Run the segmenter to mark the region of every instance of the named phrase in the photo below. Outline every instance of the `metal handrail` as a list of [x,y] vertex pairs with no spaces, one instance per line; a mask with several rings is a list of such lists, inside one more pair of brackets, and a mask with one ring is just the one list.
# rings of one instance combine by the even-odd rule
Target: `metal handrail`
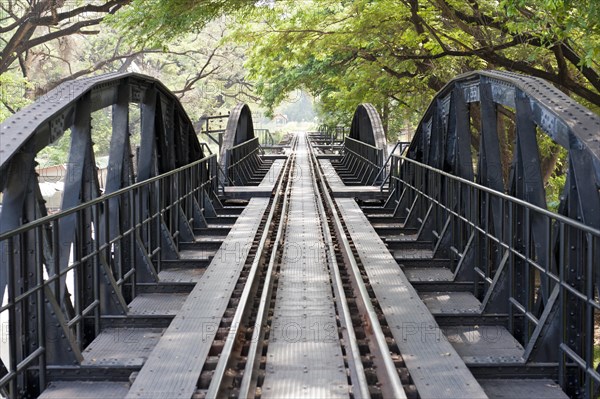
[[[9,312],[9,330],[10,364],[6,364],[8,373],[0,379],[0,389],[10,384],[11,397],[15,397],[16,379],[35,361],[39,362],[40,381],[45,381],[47,344],[45,324],[39,325],[37,347],[20,359],[12,351],[18,344],[14,328],[16,310],[29,298],[34,298],[38,304],[37,315],[40,323],[44,323],[46,299],[53,298],[49,303],[58,303],[53,312],[64,312],[60,308],[62,292],[58,284],[71,272],[83,273],[82,268],[89,264],[94,281],[99,284],[101,273],[111,273],[115,289],[122,290],[126,283],[135,297],[137,283],[136,276],[142,269],[142,265],[134,264],[125,274],[112,269],[111,265],[116,253],[111,254],[113,246],[119,245],[133,255],[137,244],[151,262],[155,261],[156,267],[160,272],[161,259],[165,250],[161,237],[164,232],[158,225],[168,219],[177,220],[183,209],[191,216],[191,201],[205,195],[205,190],[212,191],[216,176],[216,155],[211,155],[184,166],[99,197],[78,206],[32,221],[0,235],[0,243],[8,270],[8,303],[0,308],[0,313]],[[60,244],[58,238],[59,222],[73,215],[81,223],[86,211],[91,218],[93,246],[83,253],[74,253],[72,261],[64,268],[58,269],[59,261],[64,258],[55,252]],[[99,331],[100,318],[105,314],[101,308],[100,291],[95,285],[88,304],[78,291],[73,293],[74,314],[61,316],[64,320],[63,329],[69,332],[67,339],[76,351],[83,350],[81,336],[83,320],[92,316],[97,335]],[[14,250],[16,245],[32,231],[35,243],[35,274],[25,292],[17,292],[15,288],[15,262],[23,261]],[[108,215],[113,206],[119,208],[124,200],[129,203],[130,224],[117,236],[111,238],[109,234]],[[176,244],[182,232],[176,223],[166,223],[165,227]],[[46,259],[46,244],[54,254],[52,261]],[[53,238],[48,244],[44,236],[47,231],[51,231]],[[146,200],[151,204],[142,210]],[[86,229],[82,224],[78,229]]]
[[498,197],[505,200],[513,202],[518,205],[524,207],[548,217],[555,219],[563,223],[591,234],[598,236],[600,236],[600,230],[592,227],[560,214],[558,214],[502,192],[494,190],[488,187],[446,172],[414,160],[405,156],[394,155],[394,157],[400,159],[404,162],[407,162],[436,173],[442,176],[449,178],[476,189]]
[[345,137],[344,139],[348,141],[356,143],[358,145],[363,146],[367,148],[369,148],[373,150],[381,150],[376,147],[367,143],[361,141],[350,137]]
[[337,167],[348,171],[356,177],[358,177],[363,184],[373,184],[377,181],[371,178],[375,171],[379,169],[382,162],[383,154],[383,150],[358,140],[346,136],[344,143],[344,150],[345,154],[339,162]]
[[231,147],[228,150],[230,151],[243,148],[247,146],[252,145],[256,143],[258,143],[258,137],[255,137],[246,141]]
[[[499,301],[492,295],[494,284],[501,280],[498,273],[522,273],[526,280],[518,282],[525,287],[518,296],[514,292],[515,277],[508,277],[508,294],[502,300],[507,300],[509,332],[513,333],[514,321],[518,317],[525,326],[518,330],[525,348],[524,357],[526,361],[533,355],[553,359],[559,364],[559,379],[565,388],[566,357],[590,378],[585,379],[588,393],[591,382],[600,384],[600,375],[593,362],[593,344],[594,314],[600,310],[600,304],[595,297],[595,269],[599,266],[597,256],[600,251],[600,229],[543,208],[520,199],[403,156],[393,155],[393,166],[390,174],[399,187],[412,192],[414,196],[407,203],[425,201],[432,206],[427,212],[435,215],[438,209],[444,216],[433,221],[435,254],[448,225],[452,241],[456,244],[444,244],[451,253],[459,258],[455,276],[466,270],[472,270],[475,280],[481,278],[485,288],[483,306],[489,301]],[[558,317],[557,335],[559,342],[559,352],[551,354],[535,352],[544,336],[543,332],[552,322],[552,317]],[[584,342],[571,342],[567,333],[571,328],[563,317],[576,309],[581,313],[581,322],[586,333]],[[531,249],[537,242],[528,223],[535,220],[545,225],[543,235],[548,247]],[[499,207],[494,212],[502,213],[502,227],[496,231],[490,224],[494,214],[489,207],[482,208],[483,204],[497,203]],[[578,275],[585,280],[579,285],[574,285],[566,273],[572,273],[574,265],[581,269]],[[535,307],[533,298],[537,295],[542,295],[539,290],[545,290],[543,313]],[[462,265],[466,252],[471,250],[477,252],[470,258],[478,261]],[[539,273],[539,282],[535,283],[526,276],[535,271]],[[519,229],[523,229],[520,243],[513,242]],[[470,248],[465,235],[478,244]],[[486,251],[487,248],[496,248],[498,252],[495,256]],[[581,259],[582,264],[572,265],[573,259]],[[573,246],[573,240],[578,240],[579,246]],[[580,255],[574,255],[573,251],[579,249]],[[480,268],[480,260],[486,266]],[[474,290],[479,290],[474,283]]]
[[234,181],[237,184],[246,185],[250,180],[255,170],[262,166],[263,162],[259,155],[261,148],[257,136],[251,139],[232,147],[225,152],[226,162],[226,173],[229,179]]
[[132,185],[101,196],[80,205],[61,211],[57,213],[40,218],[22,225],[10,231],[0,234],[0,241],[5,240],[15,235],[20,234],[61,218],[68,215],[73,214],[91,206],[99,204],[107,200],[119,197],[128,192],[156,182],[165,178],[176,174],[200,164],[206,162],[210,159],[217,156],[213,154],[181,167],[143,181],[132,184]]
[[[403,149],[402,146],[409,144],[411,144],[409,142],[405,142],[397,141],[392,150],[381,167],[379,171],[374,180],[376,182],[380,175],[386,168],[392,157],[399,145],[400,146],[401,146],[400,154],[402,154],[407,147],[406,145]],[[382,191],[384,186],[390,175],[389,176],[389,172],[382,180],[382,182],[380,186],[380,191]]]

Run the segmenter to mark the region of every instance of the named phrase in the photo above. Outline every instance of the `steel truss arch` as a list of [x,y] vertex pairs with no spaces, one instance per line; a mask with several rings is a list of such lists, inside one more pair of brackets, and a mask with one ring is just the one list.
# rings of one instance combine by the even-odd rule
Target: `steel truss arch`
[[[137,284],[156,284],[162,261],[179,259],[179,241],[194,241],[193,228],[202,227],[205,215],[219,205],[216,195],[216,156],[205,157],[189,117],[176,96],[154,78],[134,73],[113,73],[64,83],[0,124],[0,190],[4,198],[0,217],[0,298],[7,290],[9,321],[11,360],[0,365],[4,386],[9,385],[12,398],[23,388],[33,394],[43,389],[47,366],[73,366],[81,363],[83,349],[99,332],[105,317],[122,317],[128,313],[128,305],[136,295]],[[37,152],[58,140],[70,128],[71,135],[62,202],[58,214],[50,216],[40,189],[36,160]],[[105,186],[101,189],[94,152],[93,112],[111,107],[111,132]],[[136,149],[131,141],[130,104],[140,104],[140,142]],[[27,371],[35,362],[41,369],[36,375]],[[74,289],[67,286],[67,274],[73,282]]]
[[261,155],[263,152],[259,142],[259,137],[255,136],[251,111],[248,105],[243,103],[238,103],[231,112],[223,136],[220,152],[220,164],[225,176],[223,182],[227,185],[258,185],[261,180],[272,163],[272,160],[264,160]]
[[369,103],[363,103],[358,105],[353,116],[350,129],[349,137],[377,148],[383,150],[383,160],[387,159],[387,139],[379,113],[373,105]]
[[[477,71],[460,75],[444,86],[435,96],[420,122],[408,151],[407,157],[431,166],[439,168],[469,180],[477,179],[478,183],[499,191],[506,191],[516,197],[545,208],[544,187],[539,169],[539,153],[534,135],[537,127],[568,152],[570,182],[581,182],[573,192],[566,183],[560,209],[562,214],[596,228],[600,228],[600,132],[600,117],[584,107],[542,79],[513,73],[497,71]],[[494,123],[498,117],[498,106],[514,109],[516,128],[515,156],[512,161],[513,175],[505,188],[499,172],[502,164],[500,160],[498,130]],[[474,173],[470,144],[469,119],[470,114],[469,105],[478,102],[481,107],[481,148]],[[528,175],[520,179],[517,172],[525,161],[530,165],[522,171]],[[568,202],[586,206],[567,207]],[[524,185],[517,189],[518,184]]]
[[222,145],[220,151],[220,163],[224,170],[227,170],[229,164],[227,154],[231,149],[231,148],[251,140],[255,138],[252,116],[251,111],[248,105],[240,102],[234,107],[229,116],[225,131],[223,134]]
[[[418,239],[432,241],[434,258],[456,260],[450,269],[454,281],[475,283],[474,294],[481,302],[482,314],[507,314],[510,332],[525,348],[521,361],[558,363],[560,384],[570,394],[587,389],[599,378],[587,354],[593,351],[594,314],[600,309],[590,298],[595,298],[600,287],[600,264],[597,259],[600,248],[600,118],[542,79],[496,71],[477,71],[458,76],[437,93],[420,122],[406,156],[393,156],[390,186],[396,205],[393,215],[406,218],[405,227],[416,228]],[[566,178],[557,212],[549,212],[539,144],[545,135],[567,152]],[[579,374],[566,370],[579,364]]]

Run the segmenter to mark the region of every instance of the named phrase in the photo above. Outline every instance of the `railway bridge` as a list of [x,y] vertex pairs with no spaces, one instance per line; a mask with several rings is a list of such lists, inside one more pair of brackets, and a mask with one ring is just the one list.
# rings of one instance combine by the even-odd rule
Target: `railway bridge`
[[[8,398],[211,398],[215,397],[298,398],[597,398],[599,390],[598,352],[600,252],[600,118],[540,79],[503,72],[477,71],[456,77],[437,94],[424,114],[411,143],[388,143],[377,111],[371,104],[359,104],[346,136],[324,130],[287,135],[278,145],[263,146],[254,132],[250,108],[242,103],[230,112],[218,155],[200,141],[192,123],[175,96],[156,79],[137,74],[111,74],[65,83],[2,123],[0,130],[0,188],[3,196],[0,217],[0,315],[2,324],[0,394]],[[67,132],[71,137],[60,210],[49,212],[41,190],[37,154]],[[548,203],[542,144],[565,155],[565,180],[557,205]],[[100,178],[95,155],[95,113],[108,112],[112,122],[108,167]]]

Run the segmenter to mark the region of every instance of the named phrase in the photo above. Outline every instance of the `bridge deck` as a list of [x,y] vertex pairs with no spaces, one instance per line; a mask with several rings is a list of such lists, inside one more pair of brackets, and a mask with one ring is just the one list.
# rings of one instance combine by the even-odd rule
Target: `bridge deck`
[[334,196],[335,197],[344,197],[366,199],[373,199],[384,198],[379,186],[347,186],[339,176],[332,164],[330,159],[319,159],[319,162],[323,170],[324,175],[328,182]]
[[224,191],[227,198],[236,199],[249,199],[257,197],[270,197],[281,172],[285,161],[281,159],[275,159],[271,165],[268,171],[257,186],[226,186]]
[[143,366],[128,393],[127,398],[190,398],[194,392],[212,342],[237,280],[239,276],[268,203],[267,198],[256,198],[251,200],[236,222],[233,228],[217,252],[213,260],[183,304],[181,308]]
[[261,397],[270,398],[348,398],[349,390],[342,352],[337,334],[336,317],[325,251],[317,208],[315,192],[310,171],[306,140],[301,137],[297,148],[294,174],[297,178],[292,181],[290,208],[287,224],[286,237],[279,280],[266,366],[266,374]]
[[[245,348],[232,355],[224,368],[227,375],[249,360],[249,346],[242,341],[265,325],[256,363],[254,385],[247,391],[265,398],[338,398],[359,397],[356,382],[360,379],[353,365],[352,348],[346,340],[348,330],[352,330],[364,376],[378,381],[368,385],[374,396],[383,396],[390,374],[382,374],[384,357],[389,355],[401,386],[409,398],[540,398],[565,399],[563,391],[544,375],[525,380],[515,373],[495,376],[508,368],[527,367],[523,347],[502,323],[464,324],[462,320],[484,320],[481,301],[470,292],[453,290],[455,278],[448,259],[435,258],[430,243],[418,241],[414,228],[405,228],[405,218],[363,211],[355,199],[375,197],[379,187],[346,186],[328,159],[318,160],[337,206],[329,211],[337,213],[353,249],[344,255],[329,218],[321,218],[330,198],[315,184],[308,141],[300,134],[291,174],[281,181],[281,187],[292,187],[278,192],[289,201],[289,209],[281,216],[284,232],[271,293],[266,320],[243,326],[249,318],[241,317],[243,335],[235,336],[234,347]],[[214,349],[226,347],[223,336],[231,337],[232,315],[243,308],[238,292],[249,287],[258,299],[260,280],[254,285],[244,267],[252,259],[267,259],[267,255],[252,249],[264,214],[275,212],[279,195],[270,199],[281,174],[288,169],[285,159],[276,159],[258,186],[231,187],[228,194],[251,198],[239,215],[220,210],[221,216],[205,218],[209,226],[194,230],[195,241],[179,243],[180,260],[163,261],[159,278],[170,290],[139,293],[129,304],[128,317],[146,319],[146,324],[116,328],[105,328],[83,352],[82,367],[122,370],[118,382],[52,381],[40,397],[44,399],[90,398],[206,398],[221,364],[228,357]],[[350,274],[336,276],[348,263],[348,255],[358,260],[368,294],[362,299]],[[237,397],[245,375],[238,374],[219,383],[218,397]],[[355,304],[364,299],[371,302],[377,314],[372,323],[360,305],[352,308],[349,324],[344,324],[343,298]],[[372,331],[385,328],[384,355],[376,349]],[[331,226],[333,245],[323,233]],[[420,292],[419,286],[445,286]],[[271,237],[273,226],[267,226],[264,237]],[[161,320],[160,327],[152,326],[152,320]],[[327,202],[321,209],[318,198]],[[272,237],[266,247],[273,247]],[[328,262],[335,256],[337,264]],[[121,382],[129,376],[131,383]]]
[[360,257],[364,265],[373,289],[419,393],[422,398],[482,398],[486,395],[464,363],[457,352],[440,330],[435,320],[374,229],[355,201],[347,198],[335,199]]
[[[286,136],[276,145],[268,131],[255,135],[249,106],[241,103],[234,108],[219,139],[220,157],[199,141],[192,120],[174,93],[155,79],[135,73],[117,73],[66,82],[0,124],[0,290],[3,339],[0,345],[0,397],[13,399],[178,398],[182,399],[299,397],[398,398],[597,398],[600,378],[597,350],[600,229],[600,117],[542,79],[497,71],[475,71],[460,75],[442,87],[422,116],[410,143],[398,142],[389,152],[383,122],[372,104],[359,105],[349,128],[324,126],[316,132]],[[55,144],[68,131],[72,132],[66,168],[56,165],[41,169],[34,152]],[[111,129],[108,169],[102,173],[96,167],[98,127],[89,122],[108,109]],[[263,156],[259,135],[271,140],[275,154]],[[548,166],[543,158],[547,139],[558,158]],[[44,185],[64,181],[60,202]],[[559,201],[547,189],[547,175],[555,176]],[[140,143],[128,139],[129,124],[135,123]],[[221,176],[237,185],[219,189]],[[131,120],[131,106],[142,114]]]

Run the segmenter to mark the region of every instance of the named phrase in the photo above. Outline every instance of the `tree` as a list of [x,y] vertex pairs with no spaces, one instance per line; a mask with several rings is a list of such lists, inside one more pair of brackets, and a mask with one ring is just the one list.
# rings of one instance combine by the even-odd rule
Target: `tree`
[[146,47],[157,47],[188,34],[200,32],[209,23],[221,17],[250,10],[265,1],[247,0],[193,0],[189,1],[171,0],[132,0],[129,7],[109,20],[134,42]]
[[[0,68],[0,121],[57,85],[66,81],[98,73],[133,70],[156,76],[169,86],[189,107],[191,113],[200,115],[214,112],[218,108],[227,108],[239,98],[253,98],[252,86],[245,78],[245,72],[242,67],[244,51],[239,45],[224,42],[225,26],[220,20],[210,22],[204,29],[192,34],[182,35],[157,47],[143,46],[133,38],[123,38],[112,26],[105,23],[105,17],[128,9],[129,0],[91,0],[84,2],[45,0],[38,1],[8,0],[0,3],[0,38],[5,44],[1,51]],[[204,86],[202,90],[197,90],[198,86]]]
[[6,73],[17,59],[23,74],[27,79],[26,56],[28,51],[45,44],[75,34],[98,34],[97,28],[106,14],[113,14],[130,0],[106,0],[98,2],[71,2],[63,0],[3,0],[0,4],[0,39],[4,44],[0,54],[0,74]]
[[461,1],[457,0],[363,0],[343,2],[325,0],[313,2],[277,3],[271,8],[254,9],[254,22],[242,25],[236,38],[252,44],[248,66],[268,107],[276,105],[288,91],[300,87],[306,87],[311,93],[320,97],[322,110],[333,112],[340,110],[347,114],[359,102],[368,101],[377,104],[385,120],[388,114],[404,114],[405,118],[415,111],[420,114],[435,91],[457,74],[475,69],[505,69],[544,78],[596,110],[600,109],[600,81],[598,77],[600,52],[599,7],[593,0],[575,3],[567,0],[506,1],[478,0]]
[[[0,76],[0,121],[22,108],[57,85],[66,81],[98,73],[134,71],[153,76],[160,80],[179,97],[192,120],[199,120],[201,116],[226,113],[238,101],[256,101],[252,84],[248,82],[243,67],[244,49],[241,45],[223,41],[227,31],[222,19],[209,22],[201,31],[176,38],[158,47],[143,47],[134,40],[127,40],[117,33],[114,27],[102,21],[98,23],[99,15],[95,12],[79,14],[79,8],[67,2],[54,2],[47,4],[53,8],[36,8],[43,17],[55,15],[59,23],[43,29],[39,27],[31,35],[29,41],[40,44],[19,46],[21,52]],[[11,19],[27,25],[27,18],[31,18],[38,3],[21,3],[13,2],[0,5],[7,9],[11,8],[12,14],[0,22],[6,25],[0,37],[6,43],[14,42],[15,35],[22,30],[22,26],[7,22]],[[96,112],[92,116],[96,157],[107,155],[111,132],[110,107]],[[65,134],[61,139],[38,154],[38,162],[45,166],[63,163],[66,159],[70,141],[69,135]],[[92,19],[95,25],[94,31],[67,28]],[[139,119],[139,111],[133,104],[130,113],[133,132]],[[62,32],[50,36],[48,32]]]

